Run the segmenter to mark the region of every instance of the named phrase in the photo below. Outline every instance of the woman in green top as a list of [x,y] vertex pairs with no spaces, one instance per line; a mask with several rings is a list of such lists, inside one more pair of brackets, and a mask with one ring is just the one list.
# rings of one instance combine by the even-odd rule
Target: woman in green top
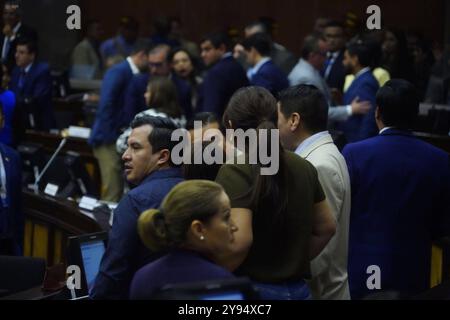
[[[263,299],[310,299],[309,289],[304,281],[309,274],[309,262],[320,253],[335,232],[335,222],[331,214],[318,178],[316,169],[308,162],[295,154],[284,150],[280,144],[278,154],[279,166],[278,172],[273,175],[260,175],[261,164],[249,164],[249,154],[257,151],[254,146],[247,143],[245,152],[247,160],[245,164],[224,164],[219,172],[216,181],[223,186],[230,198],[232,210],[231,215],[239,230],[235,235],[235,242],[228,260],[230,270],[237,269],[235,273],[248,277],[254,281]],[[247,87],[236,92],[231,99],[223,117],[224,124],[228,129],[258,130],[264,129],[271,130],[276,129],[278,112],[276,99],[267,90],[257,87]]]

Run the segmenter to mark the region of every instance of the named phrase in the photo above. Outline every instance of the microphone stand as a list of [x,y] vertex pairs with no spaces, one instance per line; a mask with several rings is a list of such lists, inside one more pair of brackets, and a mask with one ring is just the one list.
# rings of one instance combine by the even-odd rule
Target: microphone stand
[[38,185],[40,181],[54,160],[66,143],[67,142],[67,138],[63,138],[58,147],[53,154],[50,159],[47,163],[42,171],[38,176],[35,181],[35,182],[32,187],[32,189],[36,192],[34,193],[38,193],[39,187]]

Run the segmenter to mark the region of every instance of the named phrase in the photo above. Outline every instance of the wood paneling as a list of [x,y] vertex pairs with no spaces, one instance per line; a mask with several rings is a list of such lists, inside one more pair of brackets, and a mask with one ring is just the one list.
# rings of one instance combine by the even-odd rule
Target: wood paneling
[[433,40],[442,41],[444,36],[445,8],[444,0],[377,0],[347,0],[343,1],[325,0],[302,1],[296,0],[226,0],[165,0],[131,0],[112,6],[109,0],[81,0],[83,19],[94,18],[100,19],[104,23],[105,37],[114,35],[119,17],[123,15],[133,15],[141,22],[143,36],[151,33],[152,18],[159,15],[178,16],[184,21],[187,37],[195,41],[199,41],[204,33],[229,26],[234,26],[241,30],[245,24],[260,16],[271,16],[278,21],[279,29],[275,39],[298,53],[300,49],[303,37],[311,31],[315,19],[320,16],[325,16],[341,20],[349,10],[365,20],[367,18],[366,9],[370,4],[376,4],[381,7],[384,26],[391,26],[420,31]]

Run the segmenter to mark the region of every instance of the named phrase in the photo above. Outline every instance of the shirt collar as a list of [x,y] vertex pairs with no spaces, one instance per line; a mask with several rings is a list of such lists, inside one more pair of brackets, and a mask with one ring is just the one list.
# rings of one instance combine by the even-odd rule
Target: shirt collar
[[306,149],[320,139],[326,136],[326,135],[330,135],[328,131],[322,131],[311,136],[306,139],[299,145],[295,151],[296,154],[299,155]]
[[369,67],[368,67],[366,67],[362,69],[355,75],[355,79],[362,75],[363,74],[371,70],[370,69]]
[[232,52],[226,52],[221,58],[222,60],[233,56]]
[[327,54],[328,58],[331,59],[336,59],[338,57],[340,52],[338,51],[332,52],[330,50]]
[[26,67],[24,68],[24,72],[27,73],[29,72],[33,64],[33,62],[31,63]]
[[127,60],[129,64],[132,71],[133,75],[139,74],[140,72],[139,70],[133,61],[131,57],[127,57]]
[[388,130],[395,128],[393,127],[385,127],[379,131],[379,134],[381,134]]
[[163,169],[153,172],[144,179],[141,184],[147,183],[154,180],[164,179],[171,178],[183,178],[182,169],[178,167],[173,168],[171,167],[172,168]]
[[250,79],[256,74],[258,73],[258,72],[264,64],[272,60],[268,57],[264,57],[253,67],[249,69],[247,74]]
[[23,24],[19,21],[15,27],[14,27],[12,31],[13,31],[13,34],[17,34],[18,31],[22,25]]

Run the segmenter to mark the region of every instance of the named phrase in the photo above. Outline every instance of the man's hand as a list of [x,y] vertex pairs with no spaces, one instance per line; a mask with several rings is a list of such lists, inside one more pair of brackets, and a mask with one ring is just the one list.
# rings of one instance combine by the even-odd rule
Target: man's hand
[[5,36],[7,37],[11,37],[13,34],[13,30],[11,26],[7,24],[4,25],[6,26],[4,26],[2,31]]
[[352,114],[365,114],[369,112],[371,108],[371,103],[368,101],[360,101],[358,96],[352,101],[351,106],[352,110]]

